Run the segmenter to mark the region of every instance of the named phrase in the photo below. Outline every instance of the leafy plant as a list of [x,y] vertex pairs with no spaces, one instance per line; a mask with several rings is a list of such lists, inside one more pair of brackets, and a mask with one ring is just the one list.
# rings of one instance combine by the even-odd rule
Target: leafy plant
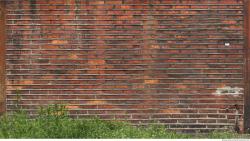
[[237,138],[238,136],[239,135],[235,132],[231,131],[218,131],[216,130],[208,134],[208,138],[217,139],[222,139],[233,138]]
[[[0,118],[0,138],[126,138],[167,138],[171,139],[186,138],[191,138],[195,136],[188,134],[179,134],[168,130],[163,126],[153,124],[146,127],[138,126],[140,127],[131,126],[129,123],[116,121],[105,121],[98,118],[86,119],[73,119],[68,116],[68,112],[65,107],[65,105],[56,104],[54,105],[50,105],[44,109],[44,107],[40,109],[38,116],[32,119],[24,112],[18,112],[12,115],[5,115]],[[236,133],[226,131],[224,132],[214,131],[207,135],[199,136],[199,138],[235,138],[239,135]]]

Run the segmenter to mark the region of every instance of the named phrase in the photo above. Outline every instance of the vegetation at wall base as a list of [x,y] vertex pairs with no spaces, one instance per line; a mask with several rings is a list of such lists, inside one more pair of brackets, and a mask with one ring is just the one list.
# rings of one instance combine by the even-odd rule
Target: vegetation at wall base
[[[0,118],[0,138],[76,138],[104,138],[108,139],[115,138],[142,138],[146,139],[155,138],[179,139],[188,138],[193,138],[196,136],[189,134],[179,134],[172,131],[167,130],[165,127],[156,125],[150,125],[147,127],[136,127],[132,126],[128,123],[116,121],[105,121],[97,118],[87,119],[74,119],[69,117],[66,111],[63,106],[54,105],[44,109],[44,108],[41,109],[38,116],[36,118],[30,119],[26,113],[21,110],[12,115],[5,115]],[[205,136],[199,136],[199,138],[236,138],[240,137],[235,133],[231,132],[219,132],[215,131]]]

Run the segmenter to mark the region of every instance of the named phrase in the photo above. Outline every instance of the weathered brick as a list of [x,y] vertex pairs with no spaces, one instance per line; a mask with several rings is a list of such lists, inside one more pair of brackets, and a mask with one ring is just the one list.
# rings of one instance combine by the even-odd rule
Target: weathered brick
[[[230,105],[239,104],[239,112],[242,116],[243,102],[242,95],[235,97],[228,95],[217,96],[212,94],[219,88],[227,86],[236,87],[242,87],[244,83],[242,77],[244,58],[242,49],[244,41],[239,38],[243,36],[241,30],[243,26],[242,15],[242,0],[215,1],[185,0],[180,1],[172,0],[165,1],[159,0],[150,1],[132,0],[87,0],[83,1],[67,0],[53,0],[46,1],[36,0],[36,4],[30,5],[30,1],[10,1],[6,6],[8,12],[6,16],[8,33],[6,59],[7,87],[6,91],[7,97],[7,111],[14,110],[15,89],[20,89],[19,93],[23,96],[22,105],[32,114],[36,113],[30,110],[36,105],[59,103],[68,104],[71,116],[88,117],[96,115],[108,120],[116,118],[120,120],[131,119],[128,121],[138,124],[149,124],[154,118],[167,125],[177,123],[181,125],[171,125],[170,128],[188,129],[197,128],[208,130],[208,126],[212,128],[224,128],[223,124],[230,123],[235,119],[234,109],[226,110]],[[218,121],[223,126],[214,126]],[[230,49],[224,45],[229,42]]]

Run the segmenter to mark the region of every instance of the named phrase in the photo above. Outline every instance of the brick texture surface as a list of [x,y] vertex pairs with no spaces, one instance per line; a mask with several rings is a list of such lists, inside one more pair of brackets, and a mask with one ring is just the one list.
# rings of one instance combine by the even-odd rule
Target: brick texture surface
[[7,82],[6,86],[7,100],[7,111],[14,111],[17,103],[31,115],[36,115],[40,106],[57,103],[66,104],[72,117],[89,117],[95,115],[107,120],[113,119],[128,121],[134,124],[145,125],[149,123],[163,124],[174,130],[189,131],[199,130],[203,131],[232,128],[235,126],[235,119],[242,117],[243,101],[243,89],[236,95],[229,90],[221,94],[215,94],[217,89],[224,88],[243,88],[244,43],[243,32],[243,0],[238,0],[12,0],[7,2],[6,22],[7,26],[6,67]]

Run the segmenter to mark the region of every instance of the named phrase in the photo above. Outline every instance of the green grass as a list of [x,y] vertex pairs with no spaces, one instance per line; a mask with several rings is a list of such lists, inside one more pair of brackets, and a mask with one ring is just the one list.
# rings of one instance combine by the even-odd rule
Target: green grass
[[[56,105],[45,109],[41,109],[38,116],[33,119],[29,119],[27,115],[21,111],[11,116],[4,115],[0,119],[0,138],[143,138],[147,139],[154,138],[179,139],[188,138],[195,138],[195,136],[188,134],[179,134],[168,130],[162,126],[150,125],[147,127],[135,127],[128,124],[129,123],[114,121],[104,121],[97,118],[89,119],[73,119],[68,116],[63,106]],[[207,135],[202,135],[197,138],[239,138],[238,134],[231,132],[219,132],[215,131]]]
[[0,138],[191,138],[190,135],[177,134],[173,132],[167,131],[164,127],[154,126],[150,126],[146,128],[129,126],[129,124],[122,122],[108,121],[104,121],[97,118],[89,119],[74,119],[66,117],[58,116],[41,116],[36,118],[32,120],[28,119],[25,114],[16,114],[13,116],[3,116],[0,120]]

